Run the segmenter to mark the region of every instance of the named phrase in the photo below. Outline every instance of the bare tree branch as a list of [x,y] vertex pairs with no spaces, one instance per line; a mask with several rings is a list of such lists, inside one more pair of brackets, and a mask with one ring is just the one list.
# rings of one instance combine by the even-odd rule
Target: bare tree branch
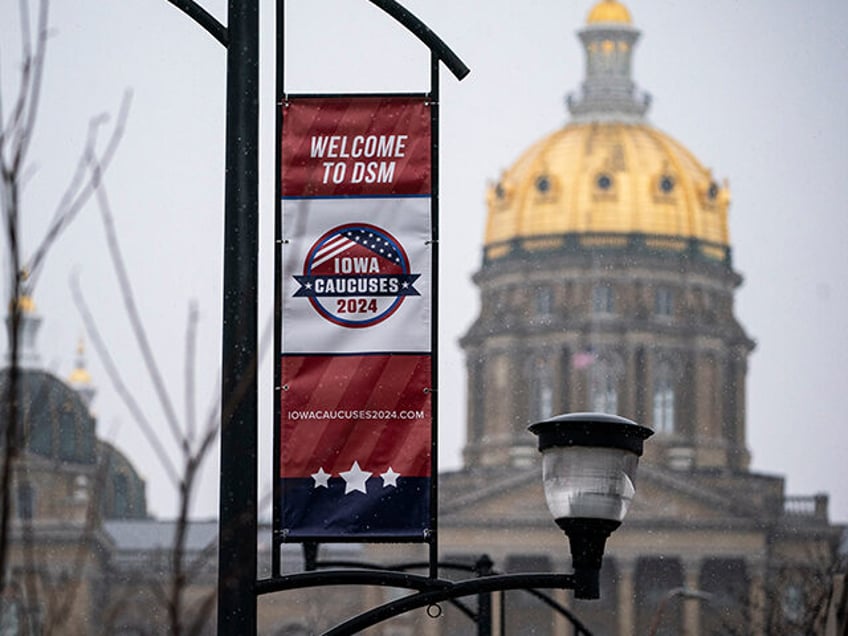
[[185,378],[184,394],[186,414],[184,448],[187,450],[194,439],[196,427],[195,398],[196,400],[195,385],[196,348],[198,313],[196,303],[191,303],[189,309],[189,315],[186,332],[185,366],[184,368]]
[[[96,196],[106,236],[107,245],[113,267],[118,278],[121,294],[133,334],[141,352],[143,361],[164,413],[166,422],[175,441],[181,445],[182,439],[177,416],[149,342],[145,328],[136,305],[131,283],[126,268],[115,228],[114,219],[104,185],[97,176],[94,181],[97,185]],[[99,166],[93,162],[92,170],[99,173]]]
[[135,399],[124,383],[110,354],[102,338],[92,315],[85,301],[76,276],[72,276],[70,284],[75,304],[83,319],[86,332],[105,368],[114,388],[138,425],[153,449],[157,457],[172,483],[176,486],[179,482],[179,476],[164,447]]
[[[39,7],[36,41],[36,49],[34,53],[27,50],[25,63],[29,74],[26,98],[22,100],[21,125],[14,127],[17,131],[14,155],[16,163],[15,169],[20,170],[32,139],[40,97],[48,32],[47,28],[49,0],[41,0]],[[27,0],[20,0],[22,21],[29,22],[28,4]],[[26,31],[28,38],[28,25]],[[27,43],[27,49],[31,46]]]
[[[99,159],[96,155],[97,132],[106,119],[102,115],[92,119],[89,126],[89,132],[83,155],[77,168],[57,207],[50,225],[42,240],[27,263],[26,268],[35,281],[36,280],[48,250],[61,233],[76,216],[97,189],[105,171],[111,163],[124,132],[131,102],[132,93],[128,90],[123,96],[114,128]],[[83,179],[88,168],[89,179]]]

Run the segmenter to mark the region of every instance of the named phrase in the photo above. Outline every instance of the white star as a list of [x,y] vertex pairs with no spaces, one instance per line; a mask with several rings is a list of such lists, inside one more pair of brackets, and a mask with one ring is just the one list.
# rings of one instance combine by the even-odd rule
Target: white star
[[362,470],[356,460],[350,470],[340,473],[340,476],[346,481],[345,494],[355,491],[359,491],[367,494],[366,485],[367,479],[372,476],[372,473]]
[[325,487],[323,488],[328,488],[328,483],[331,475],[324,471],[323,466],[316,472],[311,475],[315,483],[313,488]]
[[389,466],[388,470],[380,475],[383,480],[383,487],[385,488],[390,486],[397,487],[397,480],[400,475],[401,474],[396,472]]

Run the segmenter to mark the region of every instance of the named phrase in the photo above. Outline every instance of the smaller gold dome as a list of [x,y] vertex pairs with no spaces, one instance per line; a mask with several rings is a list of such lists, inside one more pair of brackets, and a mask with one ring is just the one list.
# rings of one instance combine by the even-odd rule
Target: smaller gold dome
[[91,376],[85,368],[77,367],[70,374],[68,379],[70,384],[74,386],[83,386],[91,384]]
[[91,376],[84,364],[85,350],[84,341],[80,339],[77,346],[77,366],[69,375],[68,380],[71,385],[77,387],[89,386],[92,382]]
[[[18,303],[17,303],[19,311],[23,314],[34,314],[36,310],[36,306],[34,301],[32,297],[26,294],[21,294],[18,298]],[[10,305],[11,308],[11,302]]]
[[622,4],[616,0],[602,0],[596,4],[590,12],[587,20],[587,24],[608,23],[632,24],[632,18],[627,8]]

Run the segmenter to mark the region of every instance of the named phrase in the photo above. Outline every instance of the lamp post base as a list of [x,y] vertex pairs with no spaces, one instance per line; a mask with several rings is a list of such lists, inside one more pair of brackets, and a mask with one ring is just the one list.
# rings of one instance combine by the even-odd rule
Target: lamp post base
[[574,596],[578,599],[598,599],[600,595],[600,589],[599,577],[606,541],[610,534],[620,526],[622,522],[603,519],[577,518],[561,518],[556,520],[557,525],[563,530],[568,537],[571,551],[575,581]]

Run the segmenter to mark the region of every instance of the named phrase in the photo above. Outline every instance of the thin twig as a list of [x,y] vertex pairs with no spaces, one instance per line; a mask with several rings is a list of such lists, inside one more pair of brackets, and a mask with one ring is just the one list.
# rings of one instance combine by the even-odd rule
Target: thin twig
[[195,385],[196,350],[198,312],[196,303],[192,302],[189,307],[189,314],[187,323],[186,334],[185,367],[184,366],[185,378],[184,396],[186,414],[184,446],[188,450],[195,437],[196,423],[195,402],[196,398]]
[[77,215],[96,190],[114,156],[124,132],[131,102],[131,92],[127,91],[122,99],[115,125],[104,150],[98,158],[94,152],[98,130],[103,121],[102,115],[91,120],[89,127],[89,136],[80,162],[82,167],[90,170],[90,178],[79,186],[80,167],[78,166],[70,185],[64,192],[50,225],[42,240],[27,263],[26,268],[32,279],[36,280],[49,249],[61,233]]
[[[48,31],[47,25],[49,4],[48,0],[42,0],[39,7],[36,43],[36,50],[34,56],[28,57],[32,65],[32,75],[28,90],[28,95],[26,102],[25,116],[18,136],[16,153],[19,163],[15,169],[20,169],[32,139],[40,97]],[[28,19],[27,4],[26,0],[21,0],[22,12],[27,11],[27,23]]]

